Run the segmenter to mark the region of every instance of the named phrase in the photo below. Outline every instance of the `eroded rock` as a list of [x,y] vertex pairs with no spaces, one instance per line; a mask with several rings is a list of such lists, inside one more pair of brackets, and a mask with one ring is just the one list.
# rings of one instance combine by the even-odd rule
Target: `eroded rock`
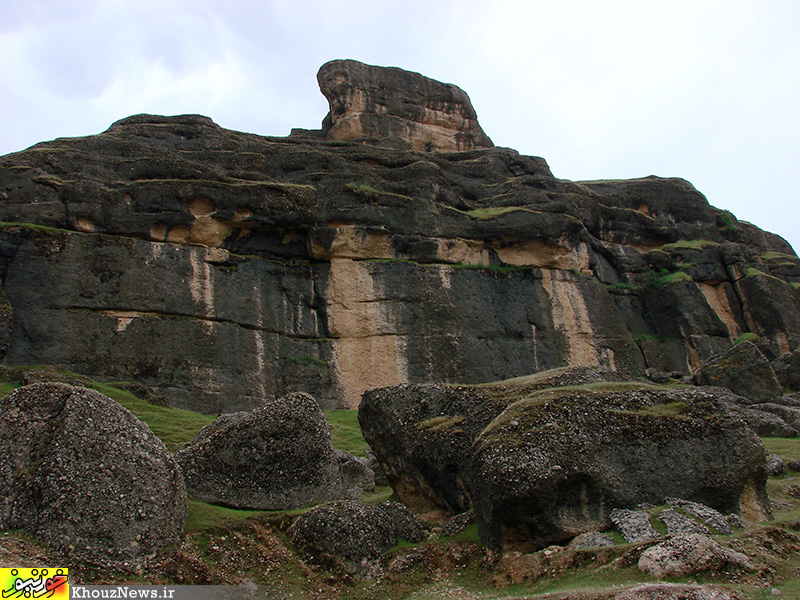
[[96,564],[127,568],[146,561],[147,556],[180,538],[186,516],[186,494],[181,470],[164,445],[146,425],[117,403],[95,391],[59,383],[38,383],[19,388],[0,401],[0,529],[25,529],[40,540],[70,556]]
[[753,342],[745,342],[735,346],[723,355],[707,362],[692,378],[697,385],[707,385],[725,387],[744,397],[748,398],[753,404],[757,403],[770,402],[782,394],[782,388],[768,360]]
[[183,471],[189,495],[201,501],[239,508],[270,510],[299,508],[309,504],[341,498],[345,492],[340,473],[339,462],[332,446],[329,426],[317,403],[311,396],[298,392],[268,401],[262,407],[249,412],[240,412],[223,415],[205,427],[175,455]]
[[396,68],[370,66],[353,60],[335,60],[322,65],[317,76],[320,88],[330,104],[330,112],[323,122],[323,133],[330,140],[372,140],[384,143],[391,142],[419,151],[453,152],[494,146],[478,124],[477,116],[466,93],[455,85],[441,83],[419,74]]
[[548,390],[533,394],[507,408],[476,438],[472,460],[471,495],[483,542],[492,549],[510,542],[540,547],[568,539],[584,531],[601,530],[608,526],[614,508],[634,507],[645,502],[658,505],[669,495],[703,503],[721,512],[740,512],[751,520],[764,520],[772,516],[766,490],[765,449],[756,435],[709,393],[696,389],[674,390],[608,385],[605,389],[577,390]]
[[710,571],[733,570],[752,572],[757,570],[756,565],[745,555],[720,545],[709,536],[696,534],[685,534],[672,537],[644,551],[638,563],[639,569],[658,578],[671,576],[678,577]]

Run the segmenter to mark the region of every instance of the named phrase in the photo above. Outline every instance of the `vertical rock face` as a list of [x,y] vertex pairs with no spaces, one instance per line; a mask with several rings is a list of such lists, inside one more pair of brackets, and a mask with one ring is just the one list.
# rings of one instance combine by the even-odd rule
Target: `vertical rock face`
[[403,383],[496,381],[565,366],[594,366],[639,374],[648,368],[688,375],[745,333],[760,336],[759,347],[770,360],[800,346],[800,261],[786,242],[713,207],[686,180],[651,177],[627,181],[573,182],[555,178],[543,159],[492,146],[478,126],[466,95],[456,88],[404,71],[335,60],[320,69],[320,83],[333,105],[323,133],[271,138],[224,130],[205,117],[139,115],[123,119],[99,135],[52,141],[0,158],[0,336],[0,356],[6,364],[60,364],[91,375],[141,382],[172,405],[215,413],[255,408],[264,397],[306,391],[327,406],[356,406],[367,389]]
[[396,142],[399,146],[419,151],[454,152],[494,146],[478,124],[476,114],[466,93],[454,85],[441,83],[418,74],[397,68],[376,67],[351,60],[334,60],[322,66],[317,76],[320,88],[330,104],[330,111],[323,123],[323,133],[331,140],[373,139]]

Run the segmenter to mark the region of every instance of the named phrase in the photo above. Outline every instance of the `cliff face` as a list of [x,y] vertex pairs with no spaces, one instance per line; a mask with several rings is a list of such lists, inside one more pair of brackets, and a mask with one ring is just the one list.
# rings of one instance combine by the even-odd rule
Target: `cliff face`
[[599,366],[638,374],[648,368],[689,373],[711,354],[727,349],[742,332],[754,332],[775,356],[800,345],[800,263],[787,242],[713,207],[687,181],[654,177],[625,181],[573,182],[553,178],[544,160],[503,148],[484,147],[460,152],[428,152],[397,148],[414,144],[394,137],[385,144],[339,141],[332,129],[274,138],[229,131],[200,116],[165,117],[141,115],[119,121],[98,136],[50,141],[0,159],[0,277],[8,301],[0,316],[0,345],[6,364],[58,363],[100,377],[138,380],[173,404],[217,413],[260,405],[264,397],[296,390],[309,392],[325,404],[355,406],[366,389],[404,382],[457,381],[466,383],[498,380],[565,365]]

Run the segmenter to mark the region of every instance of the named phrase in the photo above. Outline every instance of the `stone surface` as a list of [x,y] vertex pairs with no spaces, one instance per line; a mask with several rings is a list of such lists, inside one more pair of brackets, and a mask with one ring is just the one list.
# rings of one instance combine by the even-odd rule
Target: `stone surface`
[[798,460],[792,460],[786,463],[787,467],[793,471],[798,472],[800,472],[800,459],[796,459]]
[[631,586],[602,590],[563,592],[530,596],[528,600],[745,600],[744,596],[735,590],[710,585],[661,583],[647,583]]
[[189,495],[201,501],[245,509],[276,510],[299,508],[309,504],[341,498],[345,492],[340,472],[339,462],[332,446],[329,426],[316,401],[308,394],[294,393],[266,402],[260,409],[223,415],[205,427],[174,456],[183,470]]
[[337,501],[315,507],[302,514],[289,529],[288,534],[294,543],[306,549],[323,561],[331,561],[348,571],[361,576],[372,577],[382,573],[379,561],[382,553],[396,544],[403,535],[412,535],[417,542],[422,538],[421,528],[410,513],[399,508],[392,503],[385,503],[379,506],[370,506],[351,501]]
[[[479,384],[569,365],[596,366],[641,376],[646,370],[687,375],[712,356],[726,351],[742,332],[752,332],[777,358],[800,343],[800,262],[786,242],[710,206],[704,196],[685,180],[652,176],[636,180],[572,182],[555,178],[543,159],[493,147],[450,153],[416,151],[326,139],[321,132],[274,138],[225,130],[203,116],[136,115],[117,122],[100,135],[50,141],[0,159],[0,278],[7,303],[0,297],[0,354],[7,365],[58,364],[101,379],[137,381],[171,405],[214,414],[256,408],[264,397],[305,390],[327,407],[357,405],[364,390],[409,382],[454,381]],[[421,99],[405,106],[412,112],[438,111]],[[453,114],[448,102],[431,101],[445,114]],[[386,108],[399,104],[387,86]]]
[[420,385],[402,385],[366,391],[359,409],[359,420],[364,438],[372,449],[393,488],[403,502],[417,513],[440,511],[450,514],[469,510],[470,504],[467,490],[469,481],[468,465],[473,441],[488,424],[511,403],[539,389],[599,382],[603,377],[593,368],[572,368],[555,370],[527,377],[480,386],[430,384]]
[[733,531],[728,520],[724,515],[710,507],[700,503],[687,501],[679,498],[665,498],[666,502],[671,505],[680,508],[681,511],[694,517],[702,521],[707,525],[712,528],[714,533],[725,534],[732,534]]
[[727,353],[708,362],[693,377],[694,384],[718,386],[727,388],[739,395],[748,398],[753,403],[760,403],[769,402],[782,395],[782,388],[769,362],[753,342],[745,342],[731,348]]
[[590,548],[598,548],[616,545],[612,537],[605,533],[599,532],[586,532],[575,537],[568,545],[568,549],[575,550]]
[[377,143],[388,142],[422,152],[451,152],[493,147],[492,143],[478,124],[477,116],[466,93],[452,84],[444,84],[415,73],[396,68],[375,67],[352,60],[334,60],[320,67],[317,77],[321,91],[330,104],[330,111],[323,123],[323,133],[328,140],[373,140]]
[[636,543],[651,540],[660,537],[652,525],[649,512],[642,510],[620,509],[614,509],[610,515],[610,519],[614,526],[628,543]]
[[782,475],[786,473],[786,466],[784,461],[779,455],[775,454],[770,454],[767,460],[767,464],[766,469],[768,476],[778,476]]
[[660,504],[668,495],[706,504],[721,512],[737,512],[752,520],[766,520],[772,516],[766,490],[765,450],[760,440],[742,421],[729,413],[723,402],[701,389],[668,390],[611,383],[587,389],[555,389],[534,393],[510,406],[486,427],[474,443],[469,487],[483,543],[493,549],[511,543],[539,547],[569,539],[584,531],[601,530],[609,526],[612,509],[634,507],[642,503]]
[[22,529],[68,556],[97,564],[132,569],[159,549],[178,540],[182,534],[186,513],[186,494],[180,469],[164,445],[147,426],[114,401],[92,390],[59,383],[38,383],[19,388],[0,401],[0,529]]
[[687,534],[672,537],[644,551],[638,563],[639,570],[658,578],[671,577],[679,577],[711,571],[734,570],[752,572],[758,570],[753,562],[745,555],[722,546],[707,535]]
[[670,536],[688,534],[700,534],[707,535],[711,533],[707,527],[671,508],[667,508],[659,513],[657,518],[666,526],[667,534]]
[[362,462],[356,457],[345,451],[338,449],[334,449],[334,453],[337,459],[342,480],[342,484],[345,490],[357,490],[360,492],[370,492],[375,490],[375,473],[367,466],[366,461]]

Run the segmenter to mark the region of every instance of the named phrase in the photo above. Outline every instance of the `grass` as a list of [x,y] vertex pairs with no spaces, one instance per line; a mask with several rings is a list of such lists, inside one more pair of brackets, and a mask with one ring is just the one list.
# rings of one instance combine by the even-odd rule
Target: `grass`
[[336,448],[346,451],[355,456],[364,456],[369,447],[362,435],[358,419],[358,410],[337,409],[323,411],[326,418],[330,426],[333,445]]
[[760,336],[752,332],[745,332],[740,335],[733,343],[734,346],[750,341],[753,342],[759,340]]
[[713,247],[720,246],[720,243],[711,241],[709,240],[697,239],[695,240],[681,240],[661,246],[660,249],[669,251],[679,249],[692,249],[701,250]]
[[192,531],[203,530],[226,525],[232,522],[266,514],[266,511],[234,509],[205,503],[189,499],[187,509],[187,519],[185,523],[185,531]]

